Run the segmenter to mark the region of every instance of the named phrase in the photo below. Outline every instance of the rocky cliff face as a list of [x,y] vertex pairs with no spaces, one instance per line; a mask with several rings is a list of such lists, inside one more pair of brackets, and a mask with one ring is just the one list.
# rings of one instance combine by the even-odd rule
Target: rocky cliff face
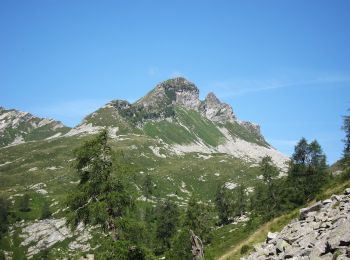
[[180,105],[184,107],[189,109],[198,110],[201,103],[199,99],[199,91],[197,87],[191,82],[182,77],[178,77],[164,81],[159,84],[148,94],[144,97],[135,103],[146,107],[144,108],[155,107],[162,107],[166,104]]
[[39,140],[47,138],[54,136],[59,136],[67,132],[68,132],[69,128],[64,126],[61,122],[52,119],[42,118],[36,117],[29,113],[16,110],[12,109],[8,110],[0,106],[0,146],[13,145],[25,142],[26,141]]
[[327,259],[331,260],[336,259],[350,259],[350,188],[347,188],[343,195],[334,195],[329,199],[319,202],[308,208],[301,209],[300,213],[300,217],[288,225],[279,233],[269,233],[267,237],[266,242],[255,247],[256,252],[243,259],[255,260],[260,259]]
[[220,123],[233,122],[237,119],[236,118],[233,112],[232,107],[227,104],[220,102],[220,100],[216,97],[214,93],[210,92],[205,99],[202,104],[201,109],[202,114],[211,121]]

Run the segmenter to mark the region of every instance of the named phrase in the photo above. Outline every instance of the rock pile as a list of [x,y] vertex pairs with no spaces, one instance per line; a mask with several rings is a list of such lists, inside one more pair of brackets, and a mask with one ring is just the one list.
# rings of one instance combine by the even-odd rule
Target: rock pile
[[272,259],[335,259],[339,260],[344,259],[350,259],[350,188],[347,188],[343,195],[334,195],[329,199],[319,202],[308,208],[301,209],[299,219],[293,221],[288,225],[279,233],[269,233],[265,243],[255,246],[255,252],[249,256],[242,259]]

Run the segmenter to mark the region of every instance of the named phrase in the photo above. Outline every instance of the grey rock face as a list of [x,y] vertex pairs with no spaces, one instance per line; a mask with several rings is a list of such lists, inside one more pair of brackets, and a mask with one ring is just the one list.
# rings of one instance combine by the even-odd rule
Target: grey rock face
[[251,260],[256,259],[350,259],[350,195],[345,190],[344,195],[333,195],[330,199],[319,202],[308,208],[302,209],[299,220],[296,220],[288,225],[279,233],[269,233],[265,243],[255,246],[255,252],[248,256],[243,258]]
[[220,123],[233,122],[237,119],[236,118],[233,112],[232,107],[227,104],[220,102],[220,100],[216,97],[214,93],[210,92],[205,99],[202,104],[200,109],[203,115],[210,120]]
[[89,250],[90,248],[89,240],[92,238],[91,233],[94,227],[87,227],[81,224],[77,228],[73,233],[66,224],[66,220],[64,218],[60,219],[49,219],[39,220],[24,226],[23,224],[22,233],[20,236],[23,240],[21,244],[23,246],[28,246],[27,253],[27,257],[30,258],[37,254],[41,251],[47,249],[51,247],[57,243],[65,240],[72,237],[77,236],[73,241],[69,243],[68,247],[70,251],[75,251],[84,252]]

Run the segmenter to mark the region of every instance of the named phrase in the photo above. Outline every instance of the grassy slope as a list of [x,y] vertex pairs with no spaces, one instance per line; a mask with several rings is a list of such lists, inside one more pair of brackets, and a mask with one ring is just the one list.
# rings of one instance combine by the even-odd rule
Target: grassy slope
[[254,134],[247,130],[247,129],[236,122],[232,123],[227,123],[224,125],[227,129],[231,135],[235,136],[249,142],[258,144],[259,145],[263,146],[268,147],[268,143],[265,142],[261,140]]
[[[213,154],[205,159],[200,156],[205,156],[196,153],[177,156],[171,154],[156,140],[146,136],[138,135],[129,135],[109,141],[115,154],[113,158],[116,166],[115,173],[125,174],[136,194],[141,195],[138,189],[142,184],[145,174],[149,173],[153,178],[156,185],[155,196],[159,198],[172,197],[180,206],[184,206],[193,192],[204,201],[212,201],[218,185],[228,181],[253,186],[258,173],[256,168],[251,168],[249,164],[223,154]],[[93,136],[71,137],[26,143],[11,147],[1,148],[0,165],[0,194],[9,197],[18,194],[29,193],[32,199],[30,205],[33,210],[27,213],[21,213],[21,218],[27,221],[40,218],[40,210],[45,200],[59,203],[51,208],[52,212],[65,208],[65,200],[67,192],[73,190],[75,186],[73,182],[79,180],[70,167],[73,156],[73,149],[79,146],[86,140]],[[23,255],[23,249],[19,246],[21,239],[17,237],[20,233],[20,229],[15,229],[13,237],[4,239],[0,243],[0,247],[11,251],[15,251],[18,256]],[[35,192],[28,187],[41,182],[45,183],[49,195],[42,195]],[[52,249],[54,253],[59,249],[66,251],[68,242],[56,244]],[[166,156],[166,158],[158,157],[151,151],[150,146],[160,148],[160,153]],[[17,208],[19,197],[12,197],[13,209]],[[55,217],[64,217],[65,212],[59,212]]]

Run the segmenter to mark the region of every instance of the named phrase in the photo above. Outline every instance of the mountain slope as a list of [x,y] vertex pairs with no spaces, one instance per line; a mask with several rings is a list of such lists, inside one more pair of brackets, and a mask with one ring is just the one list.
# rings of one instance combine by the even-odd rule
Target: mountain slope
[[35,117],[29,113],[20,111],[13,109],[8,110],[4,108],[0,107],[0,147],[8,145],[14,145],[28,141],[41,140],[47,138],[60,136],[68,132],[70,128],[64,126],[61,122],[50,119]]
[[259,126],[250,122],[238,120],[230,106],[221,102],[211,91],[203,101],[199,100],[199,89],[192,83],[181,77],[164,81],[158,85],[144,97],[132,104],[121,100],[115,100],[110,102],[85,118],[82,123],[70,131],[67,135],[86,134],[96,133],[102,128],[108,126],[113,137],[123,134],[130,133],[146,135],[153,138],[161,140],[170,150],[176,154],[195,152],[210,153],[225,153],[244,160],[257,163],[265,156],[271,156],[275,164],[280,168],[285,168],[288,158],[269,145],[261,134]]
[[[86,252],[94,253],[93,248],[99,248],[103,239],[101,232],[90,230],[90,236],[86,236],[82,246],[80,237],[69,233],[64,237],[52,237],[60,230],[65,230],[66,206],[66,195],[76,187],[78,177],[70,165],[75,160],[73,150],[86,141],[92,139],[97,132],[104,128],[108,129],[110,138],[108,142],[112,149],[115,168],[113,174],[125,178],[137,200],[137,206],[141,208],[148,204],[154,205],[157,201],[169,198],[184,209],[192,195],[198,196],[203,202],[213,206],[217,187],[223,185],[231,190],[240,184],[246,185],[248,193],[252,192],[259,179],[259,170],[257,163],[264,154],[271,154],[277,164],[282,168],[289,159],[271,147],[264,139],[257,125],[238,120],[231,107],[221,102],[211,92],[204,101],[199,101],[199,90],[195,85],[182,78],[177,78],[161,83],[143,98],[132,104],[126,101],[114,100],[87,116],[81,124],[71,129],[58,127],[60,135],[54,136],[51,131],[34,141],[0,148],[0,194],[8,199],[15,211],[18,207],[21,197],[26,193],[30,195],[31,212],[17,212],[24,222],[11,226],[11,230],[0,243],[0,249],[13,253],[13,259],[22,259],[33,255],[37,258],[37,252],[50,247],[50,257],[55,259],[68,258],[77,258]],[[147,175],[151,175],[155,190],[152,197],[146,201],[143,195],[143,183]],[[53,215],[50,221],[36,220],[40,217],[41,207],[45,201],[49,201]],[[18,116],[6,121],[8,126],[16,125]],[[23,122],[32,125],[30,119],[25,120],[27,114],[23,112]],[[45,236],[38,235],[41,231],[41,227],[45,227]],[[51,229],[57,225],[59,229]]]

